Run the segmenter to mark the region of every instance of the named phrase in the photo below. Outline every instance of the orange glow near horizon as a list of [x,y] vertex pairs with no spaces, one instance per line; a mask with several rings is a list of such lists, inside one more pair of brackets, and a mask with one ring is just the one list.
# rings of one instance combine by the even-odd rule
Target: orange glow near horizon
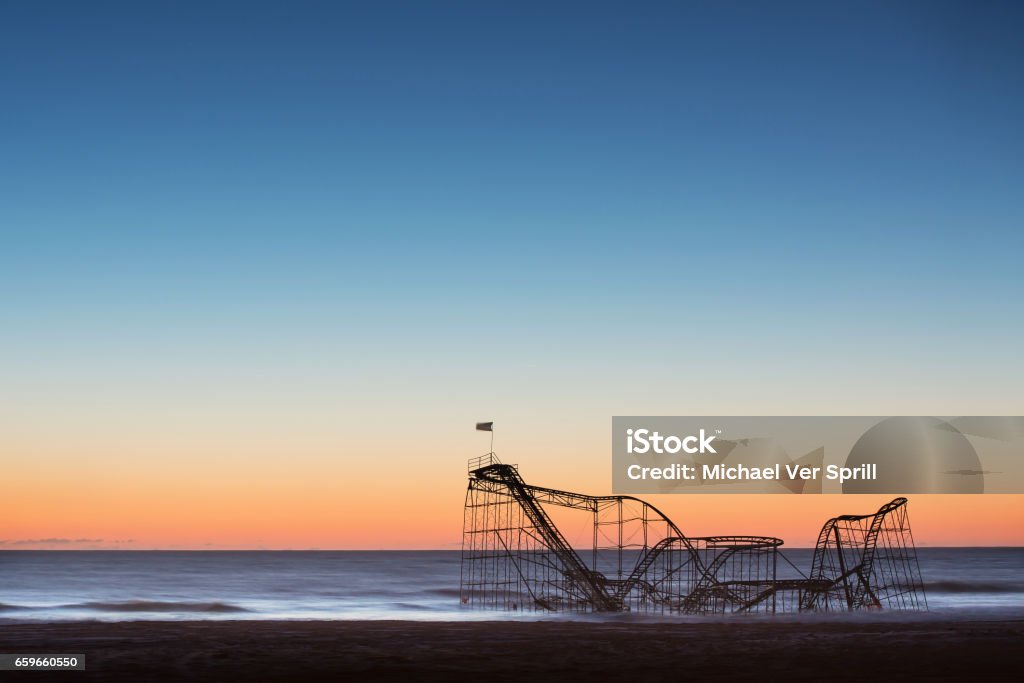
[[[324,420],[217,423],[180,421],[190,429],[169,434],[165,415],[143,416],[118,431],[107,424],[90,430],[84,422],[47,425],[15,424],[4,435],[4,478],[0,483],[0,549],[55,548],[191,549],[459,549],[468,455],[478,455],[490,436],[472,431],[473,414],[458,417],[408,413],[400,419],[362,414],[347,421]],[[790,548],[812,545],[822,522],[835,514],[872,512],[888,499],[884,496],[675,494],[643,497],[670,516],[687,535],[758,534],[782,537]],[[569,429],[542,417],[527,420],[517,435],[498,434],[503,460],[517,464],[529,483],[593,494],[611,493],[606,413],[595,409]],[[919,546],[1024,546],[1024,495],[910,495],[910,516]]]
[[[396,484],[393,490],[314,478],[256,485],[188,486],[170,480],[121,488],[91,489],[65,482],[14,489],[0,501],[0,549],[53,548],[188,549],[454,549],[459,547],[464,489],[461,480],[448,481],[431,488]],[[837,514],[871,512],[884,502],[883,496],[823,495],[662,495],[645,497],[673,519],[688,535],[755,534],[780,536],[792,548],[812,545],[822,521]],[[918,546],[1024,546],[1024,495],[919,495],[911,496],[910,513]],[[574,487],[600,493],[603,489]],[[557,481],[554,486],[573,487]]]

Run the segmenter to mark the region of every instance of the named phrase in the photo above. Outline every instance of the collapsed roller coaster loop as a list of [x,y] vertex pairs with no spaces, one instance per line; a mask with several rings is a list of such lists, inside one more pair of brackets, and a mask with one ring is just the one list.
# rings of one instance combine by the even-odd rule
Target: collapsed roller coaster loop
[[[797,579],[776,579],[782,539],[764,536],[686,537],[675,523],[655,507],[632,496],[593,496],[526,484],[515,465],[503,464],[491,453],[469,461],[469,483],[465,502],[460,595],[464,606],[496,609],[603,612],[622,611],[668,614],[766,613],[881,608],[909,610],[927,609],[905,498],[897,498],[872,515],[844,515],[828,520],[820,532],[809,577]],[[591,546],[585,549],[570,543],[552,516],[567,511],[586,514]]]

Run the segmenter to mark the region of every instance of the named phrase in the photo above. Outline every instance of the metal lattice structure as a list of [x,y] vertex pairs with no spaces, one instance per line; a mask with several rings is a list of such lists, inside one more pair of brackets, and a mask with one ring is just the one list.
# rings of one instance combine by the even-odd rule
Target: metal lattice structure
[[[914,609],[925,608],[923,590],[906,513],[906,499],[897,499],[871,517],[837,516],[823,528],[809,579],[775,580],[783,540],[764,536],[687,537],[666,515],[650,504],[630,496],[594,496],[529,485],[522,479],[516,466],[499,462],[492,453],[469,462],[469,483],[465,506],[460,599],[465,606],[510,610],[628,611],[667,614],[773,613],[780,611],[811,610],[881,606]],[[588,537],[586,547],[569,542],[554,518],[563,512],[582,517]]]
[[884,608],[900,610],[917,610],[928,609],[908,515],[906,498],[897,498],[883,506],[873,515],[843,515],[828,520],[820,530],[809,581],[821,584],[816,590],[804,590],[800,596],[800,609],[805,610],[854,610],[868,608]]

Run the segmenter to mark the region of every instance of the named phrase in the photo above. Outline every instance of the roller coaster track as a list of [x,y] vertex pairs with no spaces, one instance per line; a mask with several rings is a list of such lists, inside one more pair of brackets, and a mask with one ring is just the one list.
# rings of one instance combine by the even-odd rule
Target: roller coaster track
[[492,464],[473,471],[475,477],[504,485],[521,508],[544,541],[561,563],[563,576],[582,592],[597,611],[620,611],[622,602],[606,592],[604,577],[588,568],[576,552],[568,543],[526,485],[514,465]]
[[884,505],[875,515],[865,540],[864,549],[859,569],[857,573],[860,581],[861,590],[855,595],[855,604],[851,607],[855,609],[864,605],[865,597],[869,595],[872,606],[878,606],[878,599],[871,590],[869,578],[872,573],[879,532],[885,519],[890,513],[894,512],[908,502],[907,498],[900,497]]
[[[623,599],[633,587],[640,585],[641,582],[645,583],[642,578],[657,558],[664,551],[673,545],[682,540],[678,537],[666,537],[658,542],[648,550],[634,568],[630,575],[624,580],[618,588],[617,595],[618,599]],[[653,586],[649,586],[651,590],[656,590]]]
[[740,604],[738,611],[746,611],[759,603],[773,591],[770,587],[766,591],[752,599],[744,597],[733,590],[733,586],[748,586],[747,582],[720,582],[717,578],[719,570],[737,551],[757,546],[770,547],[780,547],[783,542],[779,538],[754,536],[748,537],[723,536],[697,539],[724,548],[715,558],[702,575],[700,581],[683,601],[681,607],[688,612],[697,612],[700,601],[716,593],[725,597],[735,604]]
[[[609,611],[631,610],[697,614],[879,608],[928,609],[903,497],[895,499],[869,515],[843,515],[831,518],[820,529],[808,578],[775,579],[781,539],[762,536],[730,536],[688,537],[657,508],[633,496],[593,496],[526,484],[515,465],[503,464],[491,453],[470,461],[465,513],[460,596],[464,604],[511,609],[528,608]],[[587,563],[550,517],[556,507],[593,515],[593,555]],[[610,578],[601,571],[618,563]]]
[[[760,537],[712,537],[697,539],[687,538],[671,520],[655,507],[640,499],[629,496],[593,496],[526,484],[515,466],[490,461],[471,471],[472,477],[504,487],[520,506],[545,543],[562,565],[562,573],[571,584],[582,592],[597,611],[620,611],[631,589],[638,588],[653,596],[659,593],[657,587],[644,580],[646,573],[660,555],[674,546],[678,546],[688,554],[688,558],[700,578],[696,587],[698,595],[706,595],[712,587],[733,604],[741,604],[749,601],[716,580],[717,571],[735,550],[727,548],[717,556],[710,566],[705,565],[693,541],[718,544],[741,541],[747,549],[752,544],[782,545],[780,539]],[[587,566],[557,528],[544,509],[541,502],[579,509],[596,511],[602,503],[617,503],[633,500],[666,524],[672,535],[664,538],[645,551],[627,578],[623,580],[611,580]]]
[[[908,503],[907,498],[900,497],[884,505],[875,513],[868,515],[843,515],[829,519],[822,527],[816,544],[816,550],[812,562],[811,579],[822,582],[827,581],[833,589],[841,583],[848,609],[853,610],[863,607],[867,603],[877,607],[880,603],[871,588],[870,579],[873,567],[879,533],[886,517]],[[859,560],[853,567],[846,567],[847,557],[843,547],[852,545],[849,540],[844,538],[839,527],[839,522],[857,522],[871,518],[871,522],[862,542]],[[832,579],[826,577],[825,561],[830,542],[833,537],[835,551],[840,570],[839,575]],[[801,602],[801,609],[812,609],[815,601],[824,595],[824,591],[819,592],[808,592]],[[849,579],[853,576],[857,577],[856,587],[851,587]]]

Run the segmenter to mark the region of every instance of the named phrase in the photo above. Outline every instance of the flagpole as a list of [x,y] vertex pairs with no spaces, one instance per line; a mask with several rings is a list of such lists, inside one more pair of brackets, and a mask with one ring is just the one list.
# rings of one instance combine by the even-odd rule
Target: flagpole
[[493,421],[489,422],[480,422],[476,423],[476,429],[479,431],[487,431],[491,433],[490,440],[490,450],[489,454],[493,455],[494,452],[493,447],[494,438]]

